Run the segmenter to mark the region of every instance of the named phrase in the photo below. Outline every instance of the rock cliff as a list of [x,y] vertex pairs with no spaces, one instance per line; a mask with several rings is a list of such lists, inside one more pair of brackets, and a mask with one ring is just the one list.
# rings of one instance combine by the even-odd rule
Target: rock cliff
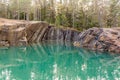
[[57,28],[49,25],[48,23],[44,22],[30,22],[26,27],[27,39],[29,43],[34,42],[39,42],[43,40],[53,40],[68,41],[74,41],[78,40],[78,37],[76,36],[78,36],[80,32],[76,30],[70,29]]
[[81,33],[80,33],[78,37],[79,37],[79,40],[76,42],[74,42],[74,45],[77,46],[85,47],[93,50],[103,51],[107,51],[111,52],[120,53],[120,28],[93,28],[89,29]]
[[29,43],[38,42],[42,41],[43,40],[55,40],[70,41],[75,41],[78,39],[77,35],[78,36],[80,32],[72,29],[68,29],[58,28],[51,26],[47,23],[46,22],[34,21],[24,21],[14,20],[2,19],[1,17],[0,22],[0,46],[10,46],[21,45],[25,45]]
[[74,42],[75,47],[76,46],[85,47],[93,50],[106,51],[118,53],[120,53],[120,28],[93,28],[86,30],[82,32],[80,32],[76,30],[71,29],[57,28],[52,26],[45,22],[35,21],[26,21],[12,20],[4,19],[0,18],[0,46],[12,46],[27,45],[29,43],[39,42],[45,40],[51,40],[70,41]]
[[13,20],[1,19],[0,17],[0,46],[9,46],[22,45],[26,45],[27,44],[26,33],[25,27],[25,23],[22,22],[24,21],[19,21]]

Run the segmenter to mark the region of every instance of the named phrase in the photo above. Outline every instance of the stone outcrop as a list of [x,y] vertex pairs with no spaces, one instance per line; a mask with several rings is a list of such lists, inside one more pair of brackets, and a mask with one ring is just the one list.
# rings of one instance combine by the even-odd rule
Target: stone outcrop
[[12,20],[4,19],[0,19],[0,46],[10,46],[21,45],[25,45],[29,43],[39,42],[43,40],[55,40],[70,41],[75,41],[79,38],[76,36],[78,36],[80,32],[72,29],[68,29],[58,28],[51,26],[47,23],[46,22],[34,21],[26,21]]
[[44,22],[30,22],[26,27],[27,39],[29,43],[34,42],[38,42],[42,41],[44,36],[46,33],[48,29],[48,24]]
[[51,26],[47,23],[45,22],[31,22],[27,25],[26,29],[27,37],[27,39],[29,43],[34,42],[39,42],[45,40],[53,40],[68,41],[74,41],[78,40],[78,37],[76,36],[78,36],[80,32],[72,29],[68,29],[58,28]]
[[75,46],[79,45],[79,46],[88,48],[94,50],[103,51],[107,51],[111,52],[120,53],[120,28],[92,28],[90,29],[89,29],[85,31],[80,34],[79,33],[79,37],[78,35],[79,39],[76,43],[75,41],[74,44]]
[[66,29],[60,28],[51,27],[46,35],[47,35],[45,39],[48,40],[56,40],[69,41],[74,41],[78,40],[78,37],[76,36],[78,36],[80,32],[75,30],[70,29]]
[[74,43],[75,46],[85,47],[93,50],[106,51],[118,53],[120,53],[120,28],[92,28],[87,30],[80,33],[79,31],[68,28],[64,29],[65,28],[57,28],[52,26],[45,22],[35,21],[23,21],[15,20],[1,19],[0,17],[0,46],[12,46],[27,45],[29,43],[39,42],[45,40],[69,41],[75,42]]
[[25,25],[22,21],[20,22],[14,20],[0,19],[0,46],[8,46],[6,47],[10,46],[21,45],[26,45],[27,43],[26,34]]

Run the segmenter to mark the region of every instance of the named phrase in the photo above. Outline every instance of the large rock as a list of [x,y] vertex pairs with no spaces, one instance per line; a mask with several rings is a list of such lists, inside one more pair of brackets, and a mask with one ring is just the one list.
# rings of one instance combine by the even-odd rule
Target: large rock
[[47,23],[45,22],[30,22],[26,27],[27,39],[29,43],[35,42],[39,42],[45,40],[50,40],[65,41],[75,41],[79,38],[76,36],[78,36],[80,32],[72,29],[68,29],[58,28],[51,26]]
[[28,43],[41,42],[39,41],[46,40],[55,40],[59,41],[57,40],[64,41],[75,41],[79,38],[76,36],[78,36],[80,32],[72,29],[68,29],[58,28],[52,26],[45,22],[37,21],[26,21],[14,20],[4,19],[0,18],[0,46],[9,46],[22,45],[26,45]]
[[66,41],[74,41],[78,40],[78,37],[76,36],[78,36],[80,32],[72,29],[66,29],[60,28],[50,27],[46,35],[46,40],[53,40]]
[[26,27],[27,39],[29,43],[34,42],[39,42],[43,40],[43,38],[46,33],[48,29],[48,23],[44,22],[40,22],[32,21],[27,24],[29,25],[26,25]]
[[35,21],[26,21],[14,20],[4,19],[0,18],[0,46],[12,46],[25,45],[29,43],[38,42],[42,41],[43,40],[48,40],[65,41],[73,41],[75,46],[79,46],[88,48],[93,50],[106,51],[118,53],[120,53],[120,28],[92,28],[82,32],[82,33],[76,30],[65,28],[67,29],[61,28],[57,28],[52,26],[45,22]]
[[[106,51],[118,53],[120,53],[120,28],[92,28],[90,29],[89,29],[85,31],[80,34],[79,34],[78,38],[79,36],[79,41],[78,39],[79,45],[80,46],[85,47],[93,50]],[[75,46],[78,45],[78,43],[76,45],[74,41],[74,44]]]
[[15,46],[20,45],[26,45],[27,43],[26,35],[25,24],[23,21],[19,21],[13,20],[1,19],[0,17],[0,46],[13,46],[17,45]]

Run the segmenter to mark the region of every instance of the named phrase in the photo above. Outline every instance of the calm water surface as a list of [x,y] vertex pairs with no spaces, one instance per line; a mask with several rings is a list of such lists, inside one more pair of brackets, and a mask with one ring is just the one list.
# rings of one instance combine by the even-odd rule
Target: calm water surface
[[0,48],[0,80],[120,80],[120,54],[113,54],[97,52],[92,51],[80,48],[73,47],[73,45],[69,42],[64,43],[60,42],[55,42],[51,41],[53,42],[44,42],[30,45],[25,47],[26,46],[20,47],[11,47],[7,49],[8,48]]

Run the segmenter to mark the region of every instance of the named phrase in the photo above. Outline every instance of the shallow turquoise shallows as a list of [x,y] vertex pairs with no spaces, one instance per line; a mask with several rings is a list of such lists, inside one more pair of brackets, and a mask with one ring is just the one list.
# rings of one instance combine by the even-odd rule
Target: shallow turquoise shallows
[[0,48],[0,80],[120,80],[120,54],[113,54],[97,52],[92,51],[80,48],[77,48],[73,46],[70,42],[63,43],[61,42],[56,42],[53,41],[49,42],[44,42],[33,44],[28,46],[16,47],[4,48]]

